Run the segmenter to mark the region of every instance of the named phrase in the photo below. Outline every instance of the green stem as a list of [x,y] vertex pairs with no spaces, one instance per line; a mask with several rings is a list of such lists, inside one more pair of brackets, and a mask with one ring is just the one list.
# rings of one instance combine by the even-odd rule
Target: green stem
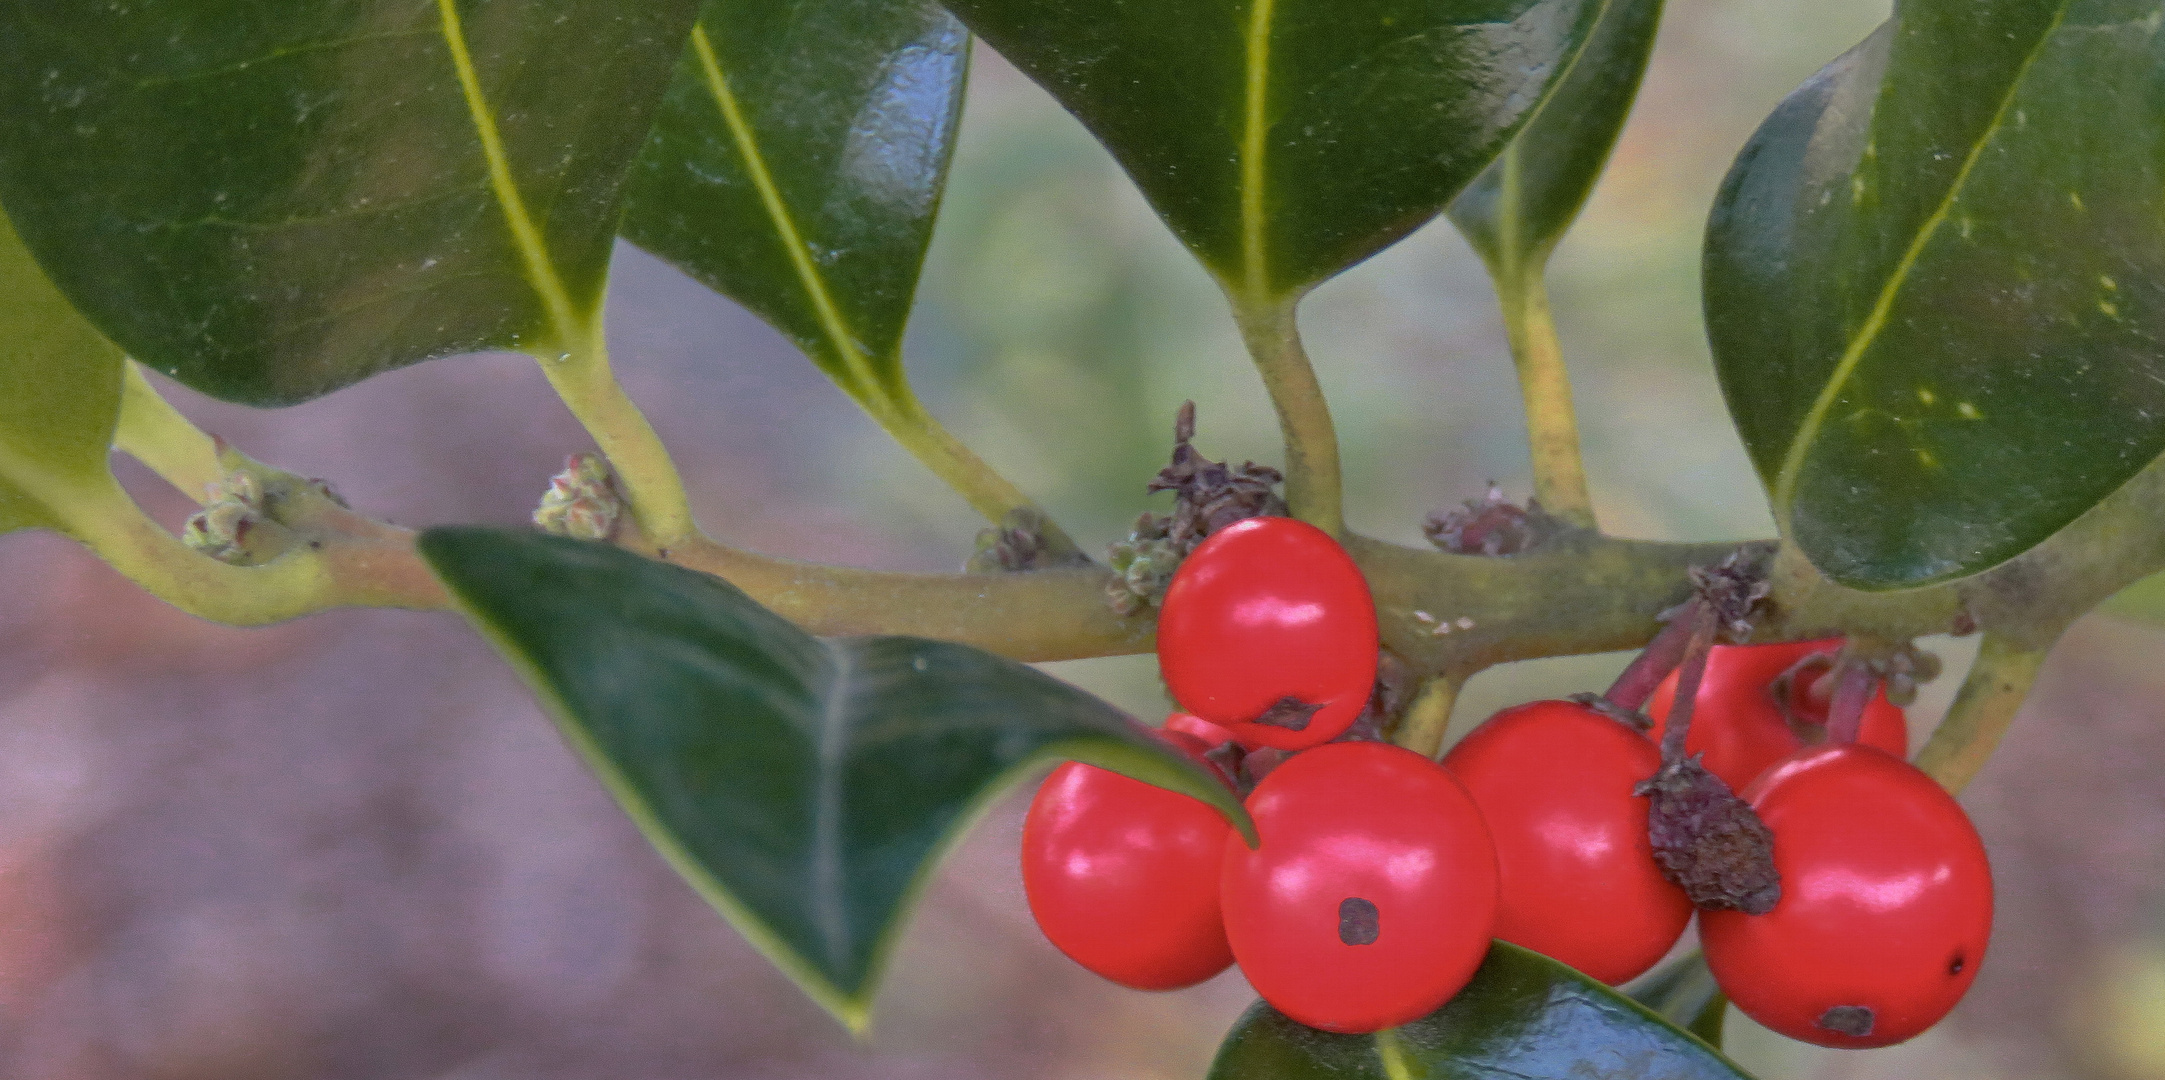
[[1536,497],[1548,513],[1584,528],[1596,527],[1583,459],[1570,382],[1552,318],[1541,265],[1537,262],[1514,267],[1495,276],[1508,339],[1522,388]]
[[589,345],[554,360],[541,360],[542,370],[557,394],[593,438],[623,484],[630,508],[642,532],[663,547],[677,544],[698,534],[681,478],[668,451],[638,406],[631,400],[614,377],[605,345],[597,328]]
[[412,532],[378,523],[347,511],[332,511],[314,520],[313,545],[298,548],[257,567],[230,566],[191,549],[142,512],[109,474],[92,483],[40,487],[31,493],[52,509],[68,530],[114,568],[169,604],[202,618],[233,625],[263,625],[342,605],[436,610],[449,605],[440,583],[415,553]]
[[132,361],[125,362],[120,414],[115,434],[115,448],[137,459],[175,487],[199,503],[206,502],[208,489],[224,479],[224,470],[219,462],[215,441],[166,401],[146,378],[140,365]]
[[[859,397],[860,405],[902,446],[988,520],[1000,523],[1012,510],[1040,509],[1021,491],[999,474],[937,421],[905,387],[883,399]],[[1041,517],[1040,534],[1055,546],[1074,547],[1073,542],[1046,514]]]
[[2023,704],[2051,647],[2049,643],[2041,647],[2024,646],[2005,636],[1988,632],[1981,639],[1979,653],[1940,726],[1917,755],[1914,763],[1952,793],[1959,793],[1988,761]]
[[1295,314],[1298,296],[1261,302],[1235,296],[1234,313],[1249,352],[1270,395],[1280,421],[1286,452],[1286,494],[1291,514],[1336,536],[1345,535],[1342,498],[1342,476],[1337,439],[1328,406],[1300,339]]
[[1428,680],[1418,692],[1391,739],[1395,744],[1430,758],[1436,757],[1441,750],[1462,680],[1449,675],[1438,675]]
[[1105,602],[1110,573],[1097,567],[996,574],[935,574],[882,571],[804,563],[756,554],[698,537],[679,546],[652,552],[657,558],[722,577],[761,603],[816,635],[901,634],[961,642],[1014,659],[1030,662],[1142,653],[1154,648],[1154,624],[1147,618],[1116,615]]

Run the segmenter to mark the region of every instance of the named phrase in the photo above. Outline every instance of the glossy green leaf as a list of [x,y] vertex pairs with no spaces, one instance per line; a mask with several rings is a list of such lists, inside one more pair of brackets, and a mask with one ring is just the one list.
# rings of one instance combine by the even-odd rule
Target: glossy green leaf
[[1558,962],[1498,941],[1470,984],[1441,1009],[1427,1017],[1376,1035],[1358,1036],[1327,1033],[1296,1023],[1259,1001],[1243,1016],[1221,1047],[1209,1074],[1210,1080],[1456,1080],[1491,1077],[1528,1080],[1747,1080],[1746,1075],[1715,1051],[1629,999]]
[[1247,825],[1231,791],[1115,708],[1032,669],[962,645],[900,636],[816,640],[719,579],[600,545],[524,532],[463,528],[430,530],[419,545],[464,612],[516,667],[567,737],[676,869],[805,990],[854,1029],[864,1026],[871,995],[903,915],[935,861],[984,804],[1032,766],[1055,758],[1079,759],[1207,800]]
[[1662,10],[1661,0],[1610,0],[1587,42],[1551,98],[1503,151],[1449,206],[1448,215],[1497,275],[1504,276],[1539,267],[1579,213],[1604,168],[1636,96],[1653,45]]
[[1062,102],[1110,149],[1179,238],[1231,289],[1255,302],[1292,295],[1372,254],[1432,218],[1491,161],[1552,90],[1609,0],[1161,0],[1155,3],[1094,0],[949,0],[949,9]]
[[124,357],[90,327],[42,273],[4,214],[0,214],[0,534],[20,528],[63,528],[58,518],[28,490],[103,482],[119,407]]
[[225,400],[277,405],[307,399],[393,367],[455,352],[512,347],[547,357],[592,347],[626,169],[640,147],[691,22],[696,0],[549,0],[339,0],[270,6],[243,0],[106,4],[0,2],[0,199],[53,280],[104,333],[146,364]]
[[902,336],[944,184],[961,110],[969,47],[968,33],[940,8],[923,0],[708,0],[629,185],[622,234],[755,311],[795,341],[826,373],[854,395],[905,394],[900,358]]
[[1728,1000],[1714,980],[1702,952],[1695,950],[1648,974],[1628,988],[1627,996],[1656,1013],[1670,1023],[1689,1031],[1716,1048],[1721,1048]]
[[1904,587],[1975,573],[2033,547],[2124,483],[2165,448],[2165,114],[2165,38],[2154,32],[2165,6],[2154,0],[1903,0],[1890,23],[1785,100],[1743,150],[1722,189],[1708,229],[1704,284],[1711,342],[1730,410],[1774,501],[1777,520],[1823,573],[1857,588]]

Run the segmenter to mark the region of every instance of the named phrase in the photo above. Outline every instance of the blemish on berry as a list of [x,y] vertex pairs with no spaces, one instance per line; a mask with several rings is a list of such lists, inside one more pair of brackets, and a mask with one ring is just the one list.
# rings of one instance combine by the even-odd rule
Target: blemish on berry
[[1957,953],[1952,958],[1948,966],[1948,975],[1953,976],[1959,976],[1966,969],[1966,959],[1963,954]]
[[1339,937],[1342,943],[1349,945],[1369,945],[1376,942],[1380,934],[1380,912],[1374,903],[1362,897],[1347,897],[1339,904]]
[[1816,1026],[1826,1030],[1856,1038],[1868,1037],[1872,1033],[1876,1017],[1871,1007],[1857,1005],[1845,1005],[1828,1008],[1816,1021]]

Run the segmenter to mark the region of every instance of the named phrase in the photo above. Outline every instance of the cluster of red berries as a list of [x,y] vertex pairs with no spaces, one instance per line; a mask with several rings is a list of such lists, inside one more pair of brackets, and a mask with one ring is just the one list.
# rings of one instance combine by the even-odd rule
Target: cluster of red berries
[[[1938,1022],[1963,998],[1982,964],[1993,921],[1993,887],[1985,846],[1963,809],[1937,782],[1907,762],[1907,719],[1880,691],[1865,704],[1854,744],[1814,741],[1826,722],[1833,677],[1824,670],[1842,642],[1832,641],[1713,649],[1697,699],[1686,748],[1749,802],[1771,833],[1782,897],[1770,911],[1755,915],[1733,910],[1702,910],[1698,928],[1707,963],[1729,999],[1760,1024],[1793,1038],[1831,1047],[1870,1048],[1905,1042]],[[1665,717],[1675,691],[1673,676],[1648,704],[1653,715]],[[1819,678],[1787,680],[1781,674],[1808,669],[1821,659]]]
[[[1499,712],[1437,761],[1385,743],[1348,737],[1374,691],[1379,640],[1372,600],[1359,569],[1329,535],[1290,518],[1250,518],[1215,533],[1185,560],[1162,602],[1158,651],[1166,684],[1182,707],[1160,735],[1247,794],[1259,841],[1253,848],[1204,803],[1087,765],[1065,764],[1041,788],[1024,827],[1023,873],[1030,906],[1049,940],[1100,976],[1139,989],[1174,989],[1210,978],[1237,961],[1258,993],[1288,1017],[1325,1030],[1362,1034],[1404,1023],[1440,1008],[1472,977],[1493,936],[1543,953],[1613,985],[1642,975],[1676,944],[1694,911],[1683,890],[1662,875],[1648,839],[1648,801],[1633,789],[1660,769],[1660,724],[1647,734],[1586,703],[1544,700]],[[1686,748],[1749,800],[1774,833],[1783,897],[1766,915],[1708,910],[1700,922],[1708,964],[1742,1010],[1781,1033],[1827,1045],[1878,1046],[1907,1039],[1945,1015],[1974,978],[1990,927],[1991,888],[1982,845],[1957,804],[1899,756],[1907,748],[1904,715],[1880,694],[1867,708],[1857,745],[1808,745],[1827,712],[1825,671],[1799,661],[1835,650],[1838,641],[1717,649],[1709,658]],[[1648,704],[1665,719],[1674,679]]]

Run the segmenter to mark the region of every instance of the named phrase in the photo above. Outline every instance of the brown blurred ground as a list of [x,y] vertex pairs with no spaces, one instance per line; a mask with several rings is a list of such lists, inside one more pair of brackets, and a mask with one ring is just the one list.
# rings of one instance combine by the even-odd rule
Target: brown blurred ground
[[[0,1076],[12,1080],[251,1080],[255,1078],[1194,1078],[1249,995],[1235,974],[1179,995],[1131,995],[1064,963],[1030,926],[1012,862],[1024,792],[1003,801],[943,868],[916,915],[879,1002],[872,1041],[854,1045],[675,879],[567,752],[503,666],[453,616],[340,611],[257,632],[213,627],[165,609],[63,540],[22,534],[0,540]],[[1202,441],[1214,455],[1276,460],[1275,426],[1213,293],[1080,130],[1013,74],[986,58],[912,342],[912,368],[934,410],[1095,547],[1132,519],[1179,400],[1203,402]],[[1800,1049],[1732,1019],[1736,1053],[1765,1077],[2165,1077],[2165,844],[2162,632],[2093,618],[2065,641],[2007,747],[1966,798],[1996,858],[2002,918],[1977,990],[1946,1026],[1909,1047],[1854,1055]],[[1871,28],[1885,4],[1677,0],[1640,111],[1584,224],[1557,256],[1555,288],[1604,522],[1632,536],[1741,538],[1769,529],[1762,501],[1722,413],[1696,321],[1698,222],[1732,150],[1787,88]],[[707,527],[732,542],[800,557],[909,569],[954,565],[978,523],[756,320],[642,255],[623,253],[610,315],[618,368],[677,452]],[[1355,525],[1413,543],[1422,512],[1499,479],[1521,494],[1528,483],[1513,381],[1478,263],[1449,232],[1431,228],[1323,290],[1306,309],[1310,342],[1345,436]],[[520,521],[563,454],[586,444],[527,360],[499,355],[427,364],[276,414],[173,395],[199,421],[269,461],[334,480],[357,505],[408,524]],[[1511,700],[1599,685],[1619,657],[1526,664],[1475,681],[1460,726]],[[1054,666],[1140,713],[1163,709],[1149,660],[1137,657]],[[123,473],[154,511],[177,523],[186,502],[132,466]],[[1916,713],[1935,719],[1952,677]]]

